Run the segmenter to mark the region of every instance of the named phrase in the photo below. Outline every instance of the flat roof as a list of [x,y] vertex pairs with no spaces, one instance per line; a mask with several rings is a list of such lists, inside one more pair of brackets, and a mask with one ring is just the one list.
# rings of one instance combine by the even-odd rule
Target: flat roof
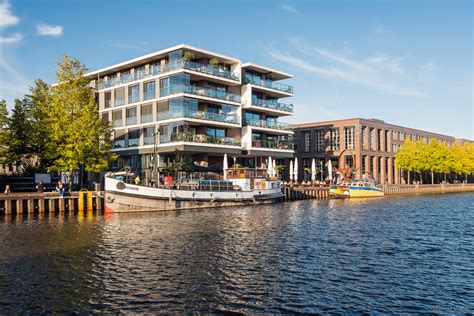
[[187,49],[196,52],[200,53],[206,56],[213,57],[213,56],[217,57],[225,62],[232,63],[241,63],[238,59],[206,50],[189,45],[184,44],[181,44],[157,51],[138,57],[119,63],[107,67],[101,68],[96,70],[85,74],[85,76],[94,76],[118,71],[118,70],[143,64],[144,62],[148,62],[153,60],[172,51],[180,49]]
[[242,64],[242,68],[250,69],[251,70],[262,73],[271,73],[272,75],[272,79],[278,80],[294,78],[292,77],[294,76],[290,74],[285,72],[280,71],[264,66],[259,65],[254,63],[247,62]]

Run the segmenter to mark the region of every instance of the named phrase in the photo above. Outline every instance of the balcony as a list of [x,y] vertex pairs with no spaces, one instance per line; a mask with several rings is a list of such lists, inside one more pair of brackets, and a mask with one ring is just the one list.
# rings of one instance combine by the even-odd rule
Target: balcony
[[160,143],[184,142],[199,143],[204,144],[223,145],[236,146],[240,146],[240,138],[224,137],[212,137],[208,135],[204,134],[193,134],[185,132],[183,133],[167,135],[160,135]]
[[215,113],[211,112],[199,111],[188,110],[184,109],[177,110],[179,111],[158,112],[158,121],[182,117],[199,119],[218,122],[234,124],[239,124],[240,122],[239,117],[235,115]]
[[264,128],[281,130],[286,131],[292,131],[293,129],[293,125],[291,124],[286,123],[276,122],[261,120],[246,120],[246,125],[251,126]]
[[97,89],[103,89],[113,87],[119,85],[136,81],[146,78],[174,71],[180,69],[186,69],[232,80],[238,82],[240,81],[240,77],[238,73],[221,69],[210,65],[205,65],[189,61],[187,62],[182,60],[175,62],[162,65],[156,65],[146,70],[139,70],[132,75],[128,75],[118,78],[114,78],[106,80],[100,80],[97,84]]
[[186,93],[191,94],[223,100],[235,102],[240,102],[240,96],[235,94],[225,92],[220,90],[210,89],[193,85],[172,85],[169,90],[167,89],[162,89],[162,96],[180,93]]
[[252,140],[252,147],[255,148],[266,148],[270,149],[289,150],[293,150],[293,143],[289,141],[266,140]]
[[245,83],[247,83],[259,86],[266,88],[280,91],[286,93],[293,94],[293,87],[288,85],[283,84],[272,80],[265,79],[261,79],[260,77],[246,73],[244,78]]
[[292,113],[294,112],[293,108],[293,104],[290,104],[280,103],[275,100],[265,100],[257,98],[254,95],[252,98],[252,105],[266,108],[281,111]]

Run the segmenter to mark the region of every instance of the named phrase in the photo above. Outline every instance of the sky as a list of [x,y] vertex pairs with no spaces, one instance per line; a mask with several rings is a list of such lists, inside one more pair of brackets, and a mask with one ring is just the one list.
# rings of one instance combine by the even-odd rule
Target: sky
[[218,1],[98,0],[54,0],[0,0],[0,99],[5,99],[11,108],[14,98],[21,98],[38,77],[52,84],[55,80],[56,62],[65,54],[77,58],[91,70],[107,66],[182,43],[191,45],[291,73],[295,77],[284,82],[294,86],[295,96],[282,102],[295,104],[294,117],[284,117],[280,120],[291,123],[303,123],[356,117],[381,119],[389,123],[440,133],[462,138],[474,139],[473,80],[473,1],[442,1],[433,0],[363,1],[350,0],[318,1],[252,1],[222,0]]

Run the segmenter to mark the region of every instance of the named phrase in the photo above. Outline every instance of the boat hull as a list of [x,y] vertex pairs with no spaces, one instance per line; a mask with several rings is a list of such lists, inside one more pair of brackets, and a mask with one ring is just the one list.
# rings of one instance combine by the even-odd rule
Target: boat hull
[[349,192],[347,189],[347,187],[343,188],[339,186],[330,186],[329,193],[331,197],[340,198],[348,198],[349,196]]
[[380,197],[384,196],[384,194],[383,190],[378,188],[364,187],[349,187],[349,196],[352,198],[359,198],[376,197]]

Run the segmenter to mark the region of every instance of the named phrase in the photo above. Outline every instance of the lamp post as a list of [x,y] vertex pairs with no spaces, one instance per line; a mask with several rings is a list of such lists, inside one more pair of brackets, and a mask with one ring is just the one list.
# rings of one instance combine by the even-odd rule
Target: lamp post
[[158,173],[159,163],[157,158],[158,156],[158,144],[157,140],[159,136],[159,132],[157,129],[153,134],[154,139],[153,156],[153,165],[152,180],[154,184],[154,186],[158,186],[159,184],[159,171]]

